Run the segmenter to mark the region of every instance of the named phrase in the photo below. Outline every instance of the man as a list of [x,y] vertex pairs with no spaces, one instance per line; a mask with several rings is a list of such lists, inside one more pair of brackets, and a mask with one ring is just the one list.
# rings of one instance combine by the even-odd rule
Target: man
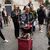
[[42,33],[41,26],[42,24],[43,26],[44,20],[44,19],[46,16],[45,12],[43,8],[43,5],[40,5],[40,7],[37,11],[38,16],[39,26],[39,31],[41,31]]
[[15,5],[14,4],[14,9],[11,14],[11,17],[13,21],[15,32],[15,38],[18,38],[19,36],[19,17],[21,12],[19,12],[19,7]]

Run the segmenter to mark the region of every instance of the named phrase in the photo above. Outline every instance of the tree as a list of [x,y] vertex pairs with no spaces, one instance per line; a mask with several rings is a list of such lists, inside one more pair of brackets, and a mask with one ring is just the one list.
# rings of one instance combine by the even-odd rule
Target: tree
[[45,1],[46,7],[49,3],[49,0],[47,0]]

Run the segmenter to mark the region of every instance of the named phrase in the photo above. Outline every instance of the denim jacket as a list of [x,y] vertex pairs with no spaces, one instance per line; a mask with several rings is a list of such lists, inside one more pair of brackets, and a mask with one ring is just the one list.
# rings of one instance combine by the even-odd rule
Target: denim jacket
[[22,14],[20,18],[20,22],[24,22],[24,24],[30,22],[34,21],[33,20],[33,16],[32,13],[27,14],[23,13],[25,14]]

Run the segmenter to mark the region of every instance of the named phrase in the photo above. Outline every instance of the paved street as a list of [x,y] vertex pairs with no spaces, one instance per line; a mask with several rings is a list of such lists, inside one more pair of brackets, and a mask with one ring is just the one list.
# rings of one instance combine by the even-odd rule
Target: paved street
[[[12,21],[11,21],[8,27],[4,27],[2,31],[3,35],[4,33],[5,38],[9,40],[9,42],[7,43],[3,43],[3,41],[0,37],[0,50],[18,50],[18,43],[16,39],[15,38],[14,33],[14,29]],[[48,46],[48,40],[46,36],[46,26],[43,26],[43,33],[40,33],[38,29],[38,26],[36,26],[36,30],[33,35],[33,50],[47,50]]]

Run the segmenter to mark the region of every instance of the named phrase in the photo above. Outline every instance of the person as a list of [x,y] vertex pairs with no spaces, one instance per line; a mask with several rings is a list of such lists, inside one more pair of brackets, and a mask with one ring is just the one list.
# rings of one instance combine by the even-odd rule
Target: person
[[25,10],[26,6],[24,6],[23,10]]
[[48,21],[48,30],[47,34],[48,40],[48,44],[50,47],[50,21]]
[[31,6],[30,11],[32,14],[34,19],[36,20],[37,16],[37,14],[35,10],[34,11],[34,7],[32,7]]
[[18,7],[19,6],[14,5],[14,9],[11,13],[11,17],[13,21],[15,32],[15,38],[18,38],[19,36],[19,15],[21,12],[19,14]]
[[24,6],[23,10],[23,14],[25,12],[26,6]]
[[20,16],[21,14],[21,10],[18,5],[17,9],[19,13]]
[[49,47],[50,45],[50,8],[49,8],[47,20],[47,32],[48,42]]
[[33,30],[31,31],[35,31],[35,22],[37,18],[37,14],[33,7],[31,7],[30,10],[31,14],[32,13],[34,21],[33,19]]
[[[20,23],[23,25],[30,23],[34,22],[33,21],[33,17],[31,12],[30,14],[30,7],[26,6],[24,13],[21,15],[20,19]],[[32,33],[31,32],[30,28],[28,31],[27,31],[23,29],[23,28],[22,26],[22,30],[24,30],[24,32]]]
[[49,22],[50,20],[50,7],[48,11],[47,22]]
[[46,16],[45,12],[43,8],[43,4],[42,6],[41,4],[39,9],[37,9],[38,20],[39,22],[39,31],[42,32],[41,27],[43,25],[44,19]]
[[[21,21],[24,17],[25,21],[25,23],[31,22],[33,19],[32,13],[30,13],[30,7],[26,6],[24,13],[21,15]],[[23,18],[22,19],[22,17],[23,17]],[[26,18],[25,19],[25,17],[26,17]],[[26,19],[27,19],[27,20],[26,21]]]
[[7,41],[1,31],[2,19],[0,17],[0,37],[5,41],[3,42],[8,42],[8,39]]
[[4,24],[8,26],[8,16],[7,12],[5,8],[3,8],[2,15],[4,23]]
[[45,12],[46,16],[44,19],[44,25],[48,24],[47,23],[47,19],[48,13],[48,8],[44,6],[44,8],[43,8]]
[[29,1],[28,5],[30,8],[34,6],[33,5],[31,1]]
[[2,17],[2,13],[1,15],[2,12],[0,10],[0,17],[1,25],[0,26],[2,30],[3,28]]

